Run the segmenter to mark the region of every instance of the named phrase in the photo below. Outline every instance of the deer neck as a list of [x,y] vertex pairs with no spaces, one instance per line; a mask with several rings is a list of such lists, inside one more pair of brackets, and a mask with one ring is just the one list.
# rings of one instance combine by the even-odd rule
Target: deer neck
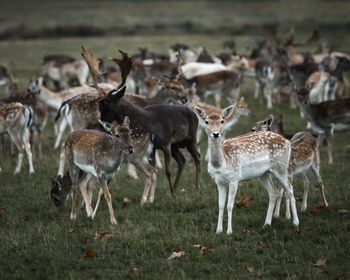
[[224,159],[223,151],[222,146],[222,141],[220,138],[216,138],[208,137],[208,141],[209,157],[209,163],[215,168],[219,168],[223,165]]
[[43,102],[48,106],[57,110],[60,108],[62,101],[60,97],[58,95],[51,91],[49,89],[42,85],[41,88],[39,96],[38,94],[38,99]]
[[172,96],[172,95],[167,89],[163,88],[153,97],[151,97],[149,98],[150,104],[154,105],[159,104],[167,104],[167,102]]

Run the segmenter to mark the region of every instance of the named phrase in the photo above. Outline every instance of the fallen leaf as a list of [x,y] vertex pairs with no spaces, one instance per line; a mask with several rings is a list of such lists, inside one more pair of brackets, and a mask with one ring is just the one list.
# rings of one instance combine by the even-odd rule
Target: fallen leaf
[[178,252],[173,252],[169,258],[167,259],[170,260],[176,258],[181,258],[179,257],[185,256],[185,252],[184,251],[180,251]]
[[199,249],[200,253],[203,254],[213,251],[213,248],[211,247],[207,247],[200,244],[196,244],[194,245],[193,246],[193,247]]
[[85,249],[84,256],[85,261],[87,259],[91,259],[96,257],[96,252],[93,251],[89,249],[87,249],[86,251]]
[[129,270],[129,274],[134,274],[138,275],[140,272],[139,268],[135,267],[131,267]]
[[245,269],[248,271],[246,272],[253,273],[255,271],[254,267],[250,266],[246,264],[245,267]]
[[257,246],[258,248],[263,249],[270,248],[271,246],[271,245],[263,241],[260,241],[258,245]]
[[239,208],[246,208],[250,207],[253,200],[254,199],[247,196],[240,196],[240,197],[236,203],[236,207]]
[[95,233],[95,238],[94,238],[95,240],[104,241],[110,238],[111,237],[113,236],[109,233],[109,231],[107,230],[105,231],[104,231],[100,233]]
[[313,266],[318,267],[322,267],[326,266],[327,262],[327,259],[325,258],[321,258],[317,260],[313,265]]
[[67,231],[70,233],[76,232],[78,230],[75,228],[71,228]]
[[329,212],[329,207],[327,207],[323,205],[322,206],[316,207],[313,211],[314,214],[317,215],[324,213]]
[[124,208],[130,205],[132,201],[128,198],[126,196],[125,198],[124,196],[123,201],[122,207]]
[[[338,213],[350,213],[350,211],[345,209],[342,209],[338,210]],[[0,213],[1,215],[1,211]]]
[[181,190],[180,188],[180,192],[185,192],[186,191],[183,187]]

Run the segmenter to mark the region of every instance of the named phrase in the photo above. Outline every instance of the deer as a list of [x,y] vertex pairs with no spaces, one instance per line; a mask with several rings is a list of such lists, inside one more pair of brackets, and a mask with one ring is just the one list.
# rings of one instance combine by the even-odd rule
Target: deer
[[[111,134],[95,130],[77,130],[72,132],[67,138],[65,142],[65,154],[68,161],[68,167],[70,176],[72,183],[71,193],[72,199],[72,208],[70,216],[72,220],[76,220],[76,205],[77,189],[79,178],[79,173],[82,172],[84,177],[80,185],[80,189],[84,200],[88,217],[95,218],[97,208],[93,210],[91,204],[91,198],[88,193],[87,189],[87,185],[91,178],[96,179],[103,193],[108,206],[111,224],[117,224],[112,205],[111,195],[108,186],[107,181],[112,178],[119,168],[123,160],[125,154],[129,154],[133,153],[133,149],[131,137],[130,122],[129,118],[125,117],[121,125],[99,121],[103,128]],[[58,199],[64,197],[59,194],[59,188],[57,195],[54,190],[51,195]]]
[[[320,174],[320,160],[319,151],[316,138],[309,132],[305,131],[294,133],[290,140],[291,144],[291,156],[288,169],[289,180],[292,184],[294,175],[299,175],[302,179],[304,188],[302,205],[301,206],[301,211],[304,212],[307,210],[307,202],[310,183],[307,173],[310,170],[314,174],[321,191],[323,199],[324,207],[328,208],[328,203],[325,194],[325,187]],[[261,131],[271,131],[271,128],[274,122],[274,116],[270,114],[268,117],[261,121],[256,122],[250,130],[254,132]],[[281,200],[284,190],[280,187],[280,195],[277,199],[276,203],[274,216],[277,217],[279,216]],[[289,197],[286,197],[286,218],[290,219]]]
[[332,150],[333,140],[334,131],[346,130],[350,129],[350,98],[339,100],[332,100],[326,101],[316,104],[312,104],[310,101],[310,89],[302,87],[297,92],[297,96],[301,113],[305,116],[305,118],[310,124],[313,131],[318,134],[318,147],[322,144],[325,138],[327,142],[328,164],[333,164]]
[[226,139],[222,136],[225,119],[232,114],[235,105],[231,105],[222,110],[222,114],[208,112],[200,107],[195,107],[195,111],[198,118],[205,123],[206,133],[208,137],[209,154],[208,171],[210,175],[217,185],[219,210],[216,234],[222,233],[223,229],[223,213],[226,202],[227,194],[228,194],[227,208],[228,216],[227,235],[232,234],[232,214],[239,181],[243,180],[258,179],[267,191],[269,198],[269,203],[264,226],[271,225],[273,211],[278,194],[271,184],[269,178],[269,174],[272,174],[283,187],[291,201],[291,205],[294,225],[298,227],[299,223],[292,186],[288,181],[288,168],[291,151],[291,145],[289,141],[282,136],[271,132],[254,132],[232,138]]
[[30,140],[30,132],[29,128],[32,122],[33,118],[33,112],[31,108],[27,106],[17,102],[14,102],[0,105],[0,133],[8,132],[12,141],[16,146],[18,150],[18,155],[17,164],[15,169],[14,174],[15,175],[21,172],[23,157],[24,149],[27,155],[29,166],[29,173],[33,175],[34,171],[32,156]]

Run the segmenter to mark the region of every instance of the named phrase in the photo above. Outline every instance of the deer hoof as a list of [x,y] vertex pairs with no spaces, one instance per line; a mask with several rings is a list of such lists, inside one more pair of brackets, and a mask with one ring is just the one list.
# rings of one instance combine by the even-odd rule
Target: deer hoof
[[117,222],[115,218],[111,218],[111,222],[113,225],[117,225]]

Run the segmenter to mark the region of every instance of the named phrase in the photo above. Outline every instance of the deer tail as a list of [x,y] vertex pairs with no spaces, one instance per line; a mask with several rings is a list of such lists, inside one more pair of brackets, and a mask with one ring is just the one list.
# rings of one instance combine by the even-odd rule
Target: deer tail
[[69,113],[71,108],[70,109],[70,104],[66,101],[62,103],[61,107],[60,107],[56,116],[54,120],[56,123],[61,117],[61,113],[62,115],[64,111],[65,114],[68,114]]
[[33,109],[29,106],[25,106],[24,109],[24,114],[27,120],[28,120],[27,122],[27,126],[28,128],[31,124],[32,126],[33,120],[33,115],[34,117]]

